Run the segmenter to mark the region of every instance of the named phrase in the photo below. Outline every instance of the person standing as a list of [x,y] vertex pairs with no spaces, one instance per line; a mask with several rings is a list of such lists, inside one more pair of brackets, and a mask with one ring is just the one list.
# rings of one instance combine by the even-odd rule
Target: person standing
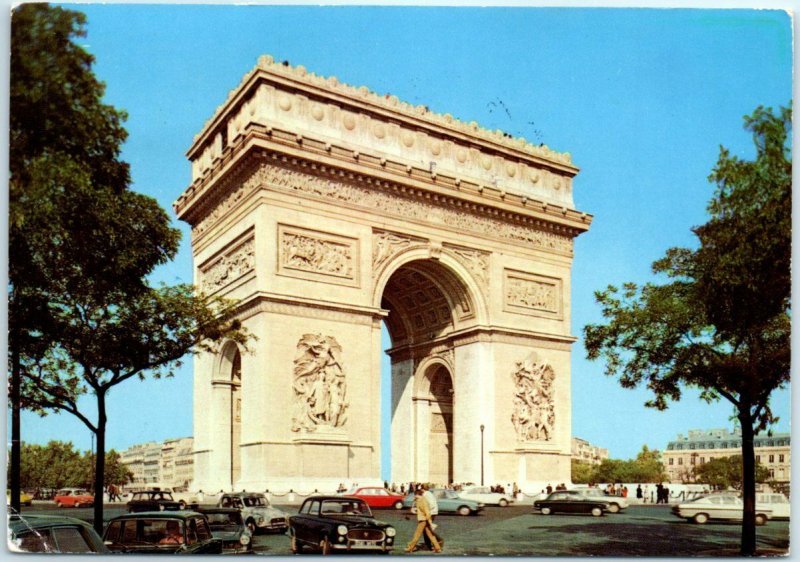
[[642,500],[643,496],[643,491],[640,483],[637,487],[636,492],[636,496],[638,500]]
[[[432,524],[435,525],[435,520],[438,514],[438,503],[434,494],[432,493],[428,484],[424,484],[422,487],[423,491],[423,498],[427,501],[430,511],[430,519]],[[444,541],[438,533],[432,528],[432,532],[439,544],[441,549],[444,545]],[[432,544],[426,533],[424,534],[423,539],[428,549],[432,551]]]
[[409,553],[417,551],[417,542],[424,532],[429,537],[435,553],[441,552],[441,548],[436,538],[433,534],[430,510],[427,500],[423,497],[423,489],[415,489],[415,495],[414,504],[418,522],[412,539],[408,544],[404,552]]
[[546,492],[548,495],[552,493],[553,489],[551,485],[548,482],[548,484],[546,487]]

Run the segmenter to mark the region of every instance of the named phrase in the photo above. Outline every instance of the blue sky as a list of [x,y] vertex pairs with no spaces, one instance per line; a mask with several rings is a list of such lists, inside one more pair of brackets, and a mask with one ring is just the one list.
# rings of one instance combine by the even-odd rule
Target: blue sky
[[[88,36],[80,42],[96,57],[95,74],[107,84],[106,101],[128,112],[128,139],[122,157],[131,164],[135,189],[156,197],[166,209],[189,184],[190,166],[184,155],[195,135],[262,53],[385,94],[494,129],[498,128],[571,154],[581,171],[573,184],[576,207],[596,217],[590,231],[576,240],[572,292],[572,333],[579,337],[585,324],[601,320],[592,292],[613,283],[651,281],[650,265],[670,247],[695,244],[689,229],[706,221],[705,208],[714,188],[707,180],[722,143],[738,156],[753,157],[752,139],[742,128],[742,117],[761,104],[778,108],[792,98],[791,20],[784,12],[751,10],[302,7],[221,6],[78,5],[88,16]],[[615,380],[603,376],[603,364],[586,362],[582,341],[576,342],[572,357],[573,434],[609,449],[613,458],[631,458],[644,445],[661,449],[678,433],[693,428],[731,427],[732,408],[725,402],[709,406],[689,390],[664,413],[644,408],[648,391],[622,389]],[[191,360],[174,380],[129,381],[111,392],[107,446],[120,449],[139,442],[192,434]],[[23,415],[22,439],[33,443],[62,438],[88,450],[90,432],[70,415],[42,417]],[[178,223],[185,236],[175,262],[157,271],[154,279],[171,283],[192,280],[188,225]],[[789,431],[790,392],[775,393],[772,406],[781,419],[776,430]]]

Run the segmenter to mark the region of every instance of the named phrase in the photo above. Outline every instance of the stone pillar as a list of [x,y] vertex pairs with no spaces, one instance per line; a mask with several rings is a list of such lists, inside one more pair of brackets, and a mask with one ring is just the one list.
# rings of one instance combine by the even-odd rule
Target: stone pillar
[[213,446],[209,453],[209,472],[208,489],[203,491],[217,493],[221,489],[226,491],[231,489],[230,477],[231,473],[231,459],[230,455],[231,439],[230,414],[231,410],[231,385],[229,381],[212,381],[212,387],[211,398],[213,406],[208,410],[211,421],[212,440]]
[[414,450],[414,471],[412,480],[423,482],[429,482],[430,453],[431,405],[429,399],[413,398],[415,443]]
[[391,366],[392,372],[391,405],[392,410],[391,425],[391,480],[398,483],[411,481],[413,477],[414,458],[413,427],[413,409],[411,397],[413,392],[413,359],[398,361],[393,361]]

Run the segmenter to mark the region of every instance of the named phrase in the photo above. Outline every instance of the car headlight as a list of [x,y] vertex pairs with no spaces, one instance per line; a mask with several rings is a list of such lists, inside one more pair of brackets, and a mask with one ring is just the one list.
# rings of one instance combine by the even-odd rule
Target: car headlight
[[339,525],[337,528],[337,530],[338,534],[342,535],[346,535],[348,532],[348,527],[345,525]]
[[264,518],[263,516],[259,516],[257,521],[259,525],[260,524],[264,523]]
[[239,540],[240,544],[244,546],[248,545],[250,543],[250,539],[249,535],[245,534],[242,534]]
[[396,529],[392,527],[387,527],[385,532],[388,537],[394,537],[396,534]]
[[163,504],[159,504],[159,511],[163,511],[165,510],[165,506]]

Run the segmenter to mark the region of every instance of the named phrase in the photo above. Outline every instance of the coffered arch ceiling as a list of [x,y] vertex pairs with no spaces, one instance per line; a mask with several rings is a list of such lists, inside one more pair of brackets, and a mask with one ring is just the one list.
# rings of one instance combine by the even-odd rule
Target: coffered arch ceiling
[[384,289],[381,302],[381,307],[390,311],[386,323],[394,347],[407,344],[421,343],[445,336],[464,324],[475,318],[475,306],[464,283],[449,269],[443,265],[432,260],[417,260],[405,264],[392,274]]

